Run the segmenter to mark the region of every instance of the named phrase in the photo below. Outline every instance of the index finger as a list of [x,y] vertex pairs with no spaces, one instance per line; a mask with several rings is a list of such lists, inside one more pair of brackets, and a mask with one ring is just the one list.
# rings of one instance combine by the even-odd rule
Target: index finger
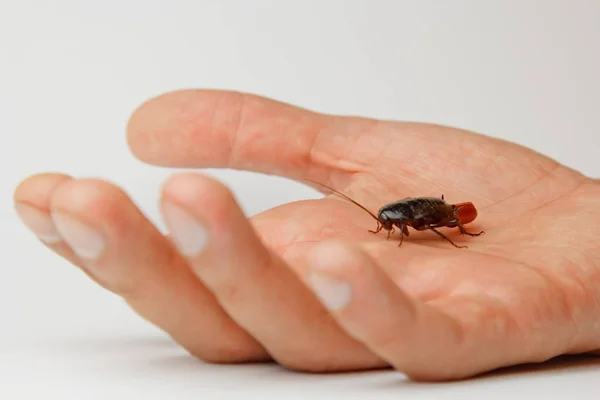
[[[128,126],[128,143],[134,155],[144,162],[161,166],[205,168],[227,168],[272,174],[297,179],[311,178],[323,182],[335,171],[352,173],[364,170],[364,166],[343,158],[353,144],[353,134],[363,126],[367,129],[372,123],[365,119],[337,117],[318,113],[259,96],[231,91],[207,90],[181,90],[158,96],[142,104],[131,116]],[[352,132],[347,128],[352,124]]]

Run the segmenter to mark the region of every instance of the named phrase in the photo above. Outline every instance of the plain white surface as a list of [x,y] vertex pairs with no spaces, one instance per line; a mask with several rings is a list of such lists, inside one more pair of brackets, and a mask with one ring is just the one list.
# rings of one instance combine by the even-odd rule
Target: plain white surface
[[[141,164],[128,153],[123,129],[132,110],[149,97],[174,89],[198,87],[249,91],[324,112],[442,123],[478,131],[527,145],[587,174],[600,177],[599,145],[600,119],[600,4],[597,0],[425,1],[242,1],[170,1],[106,0],[101,2],[0,0],[0,216],[0,233],[4,258],[0,274],[0,399],[47,398],[55,394],[64,399],[187,398],[360,398],[499,398],[554,394],[596,399],[600,393],[600,363],[582,360],[564,368],[559,365],[446,385],[415,385],[396,372],[325,376],[300,375],[271,366],[213,366],[195,362],[151,326],[142,321],[117,298],[94,284],[75,268],[42,247],[18,221],[12,210],[11,193],[22,178],[41,171],[59,171],[81,176],[103,177],[124,187],[148,215],[162,227],[157,208],[158,191],[165,177],[174,172]],[[248,214],[253,214],[290,200],[319,196],[300,184],[277,178],[232,171],[210,171],[232,187]],[[257,186],[277,193],[267,198]]]

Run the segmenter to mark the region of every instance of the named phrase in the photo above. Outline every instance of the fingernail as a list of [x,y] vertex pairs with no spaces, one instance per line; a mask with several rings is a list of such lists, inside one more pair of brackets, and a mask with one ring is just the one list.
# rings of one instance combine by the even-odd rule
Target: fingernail
[[50,216],[47,215],[43,212],[31,206],[19,203],[14,205],[17,213],[17,214],[25,226],[29,229],[42,241],[49,244],[60,242],[62,239],[55,226]]
[[165,219],[176,245],[183,254],[188,257],[195,257],[204,249],[208,241],[208,234],[205,228],[189,213],[180,207],[169,202],[165,202],[162,208]]
[[332,310],[338,310],[346,306],[350,302],[352,294],[352,289],[349,284],[340,280],[336,279],[312,272],[309,275],[309,283],[316,295],[327,309]]
[[106,246],[106,241],[102,233],[74,218],[59,212],[53,212],[52,218],[57,229],[60,234],[78,256],[84,259],[88,259],[92,260],[98,258],[103,252]]

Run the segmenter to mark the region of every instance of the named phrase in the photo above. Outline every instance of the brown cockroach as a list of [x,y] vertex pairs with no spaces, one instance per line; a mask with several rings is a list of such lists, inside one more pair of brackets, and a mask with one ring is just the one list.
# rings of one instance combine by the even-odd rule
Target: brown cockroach
[[370,214],[377,222],[377,230],[369,230],[370,233],[377,234],[383,229],[388,231],[386,241],[395,231],[395,227],[400,229],[400,240],[398,247],[402,245],[404,236],[409,236],[408,226],[418,231],[431,230],[457,248],[465,248],[469,246],[460,246],[436,229],[443,227],[458,228],[462,234],[474,237],[480,235],[485,232],[473,233],[467,231],[463,226],[474,221],[477,216],[477,210],[471,201],[454,204],[450,204],[445,201],[443,193],[440,198],[434,197],[418,197],[414,198],[408,197],[382,206],[376,215],[360,204],[346,195],[327,185],[307,179],[307,181],[323,186],[346,199]]

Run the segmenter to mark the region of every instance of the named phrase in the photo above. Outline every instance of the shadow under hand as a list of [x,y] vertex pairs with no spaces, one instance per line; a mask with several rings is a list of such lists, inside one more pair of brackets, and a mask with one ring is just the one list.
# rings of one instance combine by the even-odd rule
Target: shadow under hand
[[[546,380],[549,375],[553,377],[563,376],[569,374],[592,371],[597,373],[600,369],[600,357],[589,355],[566,355],[553,358],[544,362],[524,364],[496,369],[467,379],[445,382],[421,382],[413,381],[400,377],[392,382],[389,379],[384,386],[390,386],[418,389],[430,389],[435,387],[445,390],[451,387],[461,387],[466,386],[471,387],[483,384],[495,387],[499,384],[505,388],[510,387],[510,383],[518,381],[519,384],[535,378],[536,380],[541,378]],[[530,379],[520,379],[522,378],[532,378]]]
[[[258,382],[267,387],[279,386],[305,388],[315,385],[324,390],[333,390],[337,392],[382,394],[388,392],[417,393],[439,389],[446,391],[451,388],[462,390],[483,384],[491,389],[499,385],[505,388],[514,389],[533,378],[542,378],[547,379],[547,375],[560,376],[583,371],[598,371],[600,367],[600,357],[589,355],[571,355],[557,357],[542,363],[518,365],[499,369],[460,381],[432,383],[410,381],[405,375],[391,369],[351,373],[305,374],[288,370],[274,363],[207,364],[195,358],[166,336],[153,336],[149,337],[88,337],[52,345],[63,354],[68,353],[86,359],[86,364],[90,361],[105,373],[137,379],[164,380],[203,387],[242,387]],[[224,374],[228,375],[228,380],[223,379]]]
[[478,376],[473,378],[475,380],[489,379],[531,374],[542,374],[550,372],[554,373],[559,372],[563,373],[576,372],[583,370],[593,370],[597,371],[600,367],[600,357],[591,355],[565,355],[556,357],[544,362],[525,364],[498,369]]

